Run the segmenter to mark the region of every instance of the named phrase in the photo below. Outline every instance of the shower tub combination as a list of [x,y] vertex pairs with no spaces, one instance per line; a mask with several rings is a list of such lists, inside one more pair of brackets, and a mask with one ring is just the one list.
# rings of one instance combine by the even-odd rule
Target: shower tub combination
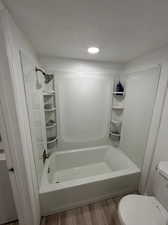
[[137,167],[122,151],[111,146],[105,146],[81,149],[64,151],[56,152],[51,155],[47,161],[43,172],[41,185],[40,188],[40,198],[42,214],[47,215],[92,202],[103,199],[126,193],[137,190],[140,171]]

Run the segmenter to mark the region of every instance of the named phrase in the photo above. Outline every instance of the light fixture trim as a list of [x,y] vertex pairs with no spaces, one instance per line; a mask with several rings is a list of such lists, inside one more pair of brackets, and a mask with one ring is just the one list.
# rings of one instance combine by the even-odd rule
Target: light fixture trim
[[88,48],[88,53],[91,54],[97,54],[101,51],[100,50],[98,47],[92,46]]

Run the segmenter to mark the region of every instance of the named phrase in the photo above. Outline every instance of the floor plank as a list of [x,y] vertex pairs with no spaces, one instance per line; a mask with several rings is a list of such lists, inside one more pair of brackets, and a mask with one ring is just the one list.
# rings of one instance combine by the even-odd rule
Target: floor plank
[[[120,198],[116,198],[114,199],[110,199],[98,202],[81,207],[69,210],[46,217],[44,221],[45,221],[45,225],[120,225],[120,224],[118,216],[118,205]],[[2,225],[18,225],[18,224],[17,220],[16,222],[7,223]]]
[[18,221],[13,221],[15,222],[4,223],[6,224],[0,224],[3,225],[19,225]]
[[118,199],[110,199],[91,204],[81,207],[80,207],[70,210],[52,215],[46,217],[46,225],[120,225],[119,219],[118,216],[118,205],[120,198],[116,198]]

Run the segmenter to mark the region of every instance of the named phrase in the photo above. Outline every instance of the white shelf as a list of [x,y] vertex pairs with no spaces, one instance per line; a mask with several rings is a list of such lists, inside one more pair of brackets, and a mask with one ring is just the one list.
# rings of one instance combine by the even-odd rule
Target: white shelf
[[46,109],[43,111],[48,112],[55,111],[56,109],[56,107],[50,109]]
[[56,123],[53,124],[45,127],[48,129],[52,128],[56,126]]
[[47,141],[47,144],[49,144],[53,143],[57,141],[57,136],[56,138],[50,141]]
[[119,110],[123,110],[125,108],[122,106],[112,106],[112,109]]
[[120,121],[112,120],[109,122],[116,124],[121,124],[123,122]]
[[113,136],[120,137],[121,136],[120,133],[116,133],[110,132],[110,135]]
[[114,91],[112,92],[114,95],[123,96],[125,95],[125,92],[120,92]]
[[55,96],[55,94],[53,93],[43,93],[43,96]]
[[55,95],[55,91],[51,91],[53,92],[43,92],[43,96],[54,96]]

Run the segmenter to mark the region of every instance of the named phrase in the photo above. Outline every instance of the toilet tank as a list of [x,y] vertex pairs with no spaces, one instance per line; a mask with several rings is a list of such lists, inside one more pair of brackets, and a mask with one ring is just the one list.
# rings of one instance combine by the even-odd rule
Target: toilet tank
[[164,207],[168,212],[168,177],[167,177],[163,174],[161,173],[159,169],[156,169],[153,177],[152,184],[152,188],[153,194],[156,198],[162,205],[163,207],[164,205]]

